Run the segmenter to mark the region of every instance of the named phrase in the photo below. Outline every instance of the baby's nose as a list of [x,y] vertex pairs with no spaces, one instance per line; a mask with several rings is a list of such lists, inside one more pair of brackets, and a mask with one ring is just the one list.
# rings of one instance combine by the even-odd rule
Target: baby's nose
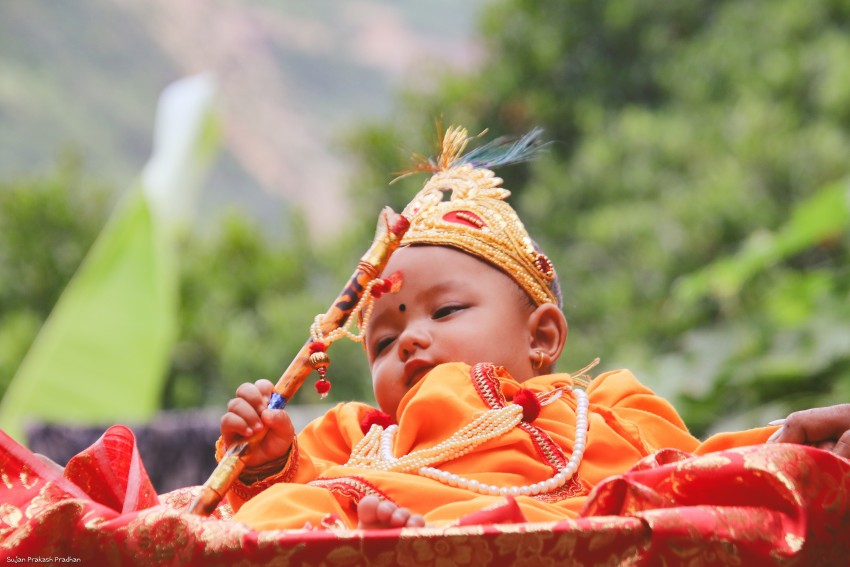
[[404,362],[414,353],[419,350],[427,349],[431,344],[431,337],[425,326],[426,325],[408,325],[399,337],[399,355]]

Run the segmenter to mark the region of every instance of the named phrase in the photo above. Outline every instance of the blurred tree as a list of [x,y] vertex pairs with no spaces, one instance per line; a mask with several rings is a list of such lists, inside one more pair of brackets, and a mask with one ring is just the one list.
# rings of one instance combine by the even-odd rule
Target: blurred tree
[[0,186],[0,259],[4,276],[0,283],[0,308],[5,312],[10,309],[24,306],[33,311],[42,319],[49,313],[68,279],[75,270],[102,227],[106,217],[107,189],[94,183],[83,172],[79,160],[70,153],[62,157],[52,170],[43,175],[3,182]]
[[[275,383],[309,336],[309,327],[317,314],[325,312],[355,267],[359,255],[348,261],[344,250],[342,258],[332,249],[325,251],[315,249],[308,240],[306,226],[296,215],[291,221],[290,238],[272,246],[257,227],[242,215],[232,213],[223,219],[217,234],[206,240],[196,238],[186,244],[181,298],[182,312],[181,338],[175,353],[164,400],[165,407],[186,407],[208,405],[222,408],[242,382],[265,378]],[[327,401],[371,399],[370,379],[359,346],[341,340],[330,350],[332,363],[328,374],[333,386]],[[309,378],[294,403],[316,403],[319,399]]]
[[[291,237],[280,243],[270,244],[261,228],[240,213],[232,212],[215,223],[210,235],[192,234],[182,243],[180,338],[176,347],[163,396],[163,409],[211,406],[222,409],[240,383],[265,377],[275,382],[308,337],[309,327],[316,315],[326,311],[366,248],[356,251],[353,243],[340,249],[315,250],[306,238],[308,232],[297,216],[291,221]],[[107,220],[110,190],[87,175],[78,160],[68,156],[46,175],[0,183],[0,398],[55,303]],[[370,379],[359,345],[341,343],[334,345],[329,375],[333,385],[328,401],[371,398]],[[308,380],[295,403],[315,403],[320,401]]]
[[54,168],[42,175],[0,182],[0,315],[0,398],[5,390],[36,334],[105,222],[108,208],[107,188],[85,174],[78,159],[70,152],[60,158]]
[[[478,73],[435,77],[433,91],[401,93],[393,121],[365,124],[346,134],[348,147],[361,158],[352,183],[353,218],[362,220],[332,246],[318,251],[306,241],[297,217],[286,242],[270,244],[246,218],[231,215],[210,238],[194,237],[185,243],[182,292],[183,320],[164,400],[165,407],[221,406],[241,381],[265,377],[274,381],[304,341],[315,313],[324,312],[371,239],[376,212],[386,203],[399,210],[422,185],[422,177],[408,177],[388,187],[393,172],[406,168],[406,152],[428,152],[435,142],[434,119],[496,134],[519,134],[542,125],[553,142],[536,162],[499,171],[529,228],[560,269],[571,333],[561,370],[577,369],[598,354],[605,368],[628,366],[645,382],[674,401],[695,433],[758,424],[798,408],[850,399],[848,231],[846,219],[847,185],[834,184],[849,175],[850,137],[850,6],[837,0],[754,0],[750,2],[584,2],[577,0],[493,0],[481,24],[488,58]],[[99,228],[104,214],[93,197],[80,199],[73,189],[83,177],[60,170],[55,189],[38,196],[28,182],[6,184],[0,209],[0,389]],[[371,399],[368,372],[357,344],[334,345],[331,399]],[[304,392],[298,402],[317,400],[313,392]]]
[[407,93],[393,123],[368,125],[350,137],[351,147],[362,152],[364,168],[354,192],[369,209],[379,201],[405,201],[421,180],[404,180],[399,194],[374,195],[379,173],[404,167],[397,148],[421,150],[433,136],[432,119],[514,135],[542,125],[554,142],[543,157],[527,167],[500,171],[527,225],[560,268],[571,334],[562,369],[578,368],[598,354],[607,368],[628,366],[659,392],[674,399],[697,434],[718,427],[752,425],[799,407],[848,399],[847,378],[850,373],[847,333],[847,226],[757,269],[741,286],[725,294],[708,293],[687,300],[671,293],[680,279],[786,223],[800,202],[848,173],[850,150],[850,7],[844,2],[824,0],[804,4],[791,0],[742,2],[607,2],[508,0],[491,4],[482,26],[489,58],[478,74],[441,77],[432,93]]

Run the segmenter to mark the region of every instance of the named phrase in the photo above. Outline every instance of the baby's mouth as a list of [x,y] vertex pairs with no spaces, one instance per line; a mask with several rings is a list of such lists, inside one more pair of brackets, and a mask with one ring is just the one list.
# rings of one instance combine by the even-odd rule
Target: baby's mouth
[[420,381],[433,367],[429,362],[423,360],[413,359],[404,364],[404,382],[407,387],[411,387]]

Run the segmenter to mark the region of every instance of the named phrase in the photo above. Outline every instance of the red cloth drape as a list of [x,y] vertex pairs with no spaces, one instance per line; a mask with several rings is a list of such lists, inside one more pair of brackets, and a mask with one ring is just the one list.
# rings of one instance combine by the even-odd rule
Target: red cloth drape
[[452,527],[372,531],[325,529],[257,532],[230,520],[224,507],[213,518],[200,518],[182,512],[192,496],[192,488],[156,497],[129,429],[116,425],[91,447],[74,458],[63,472],[52,469],[0,431],[0,555],[6,563],[44,561],[55,564],[78,562],[85,565],[265,565],[271,564],[396,565],[592,565],[596,564],[673,565],[850,565],[850,462],[810,446],[766,445],[729,450],[696,457],[667,449],[641,461],[627,473],[609,478],[595,488],[580,518],[551,523],[525,523],[510,499],[502,506],[470,515]]

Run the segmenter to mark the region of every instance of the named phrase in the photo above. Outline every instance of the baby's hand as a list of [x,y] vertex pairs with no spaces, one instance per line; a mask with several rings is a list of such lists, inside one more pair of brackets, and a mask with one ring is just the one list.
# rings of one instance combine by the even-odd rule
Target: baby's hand
[[226,447],[243,440],[261,431],[266,433],[261,442],[255,447],[246,461],[246,467],[257,467],[281,458],[286,455],[290,448],[295,435],[293,424],[286,411],[267,409],[274,385],[268,380],[261,379],[254,383],[243,383],[237,388],[236,397],[230,400],[227,407],[228,411],[221,419],[220,430]]

